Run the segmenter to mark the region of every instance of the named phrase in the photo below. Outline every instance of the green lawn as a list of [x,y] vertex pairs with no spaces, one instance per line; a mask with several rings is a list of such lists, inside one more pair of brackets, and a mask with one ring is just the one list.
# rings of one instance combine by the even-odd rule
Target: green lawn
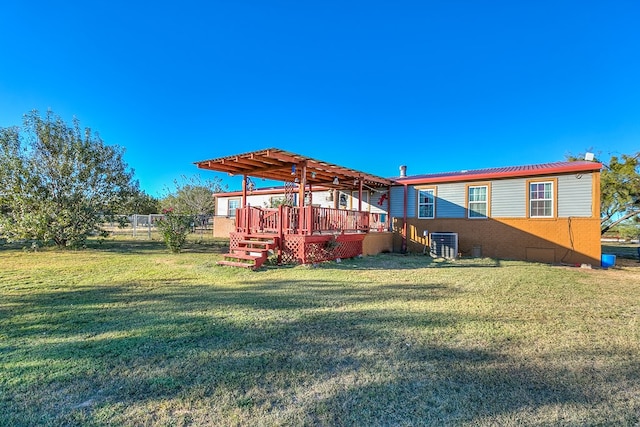
[[28,251],[0,247],[0,425],[249,425],[637,425],[640,421],[640,268],[634,263],[607,270],[591,270],[487,259],[438,262],[423,256],[382,255],[310,267],[269,267],[256,272],[215,266],[225,246],[216,240],[190,246],[185,254],[169,255],[157,241],[110,241],[82,251]]

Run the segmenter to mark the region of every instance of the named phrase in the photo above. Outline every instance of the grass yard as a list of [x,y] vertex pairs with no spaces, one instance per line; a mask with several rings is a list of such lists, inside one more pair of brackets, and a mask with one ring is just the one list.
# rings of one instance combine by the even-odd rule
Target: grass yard
[[264,426],[279,425],[535,425],[639,425],[640,416],[640,263],[606,270],[591,270],[485,259],[438,263],[424,256],[381,255],[310,267],[269,267],[257,272],[215,266],[224,249],[218,241],[191,246],[186,254],[170,255],[154,241],[109,241],[82,251],[24,251],[0,246],[0,426],[147,425]]

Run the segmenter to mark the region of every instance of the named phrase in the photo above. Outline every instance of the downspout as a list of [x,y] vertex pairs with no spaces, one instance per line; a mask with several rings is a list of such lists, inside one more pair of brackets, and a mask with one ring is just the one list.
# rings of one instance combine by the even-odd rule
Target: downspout
[[407,225],[408,203],[408,186],[405,182],[404,187],[404,192],[403,215],[403,219],[402,238],[401,253],[407,253]]

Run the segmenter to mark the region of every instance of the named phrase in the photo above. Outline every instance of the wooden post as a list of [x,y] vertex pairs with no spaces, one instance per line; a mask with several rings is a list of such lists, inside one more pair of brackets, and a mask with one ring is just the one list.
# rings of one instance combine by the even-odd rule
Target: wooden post
[[362,212],[362,203],[363,187],[363,183],[362,176],[359,181],[358,194],[358,211]]
[[402,236],[401,253],[407,253],[407,232],[408,228],[407,226],[408,204],[408,185],[404,183],[404,192],[403,215],[403,221]]
[[312,185],[313,184],[309,183],[309,204],[310,208],[309,223],[310,224],[309,231],[310,234],[313,234],[314,230],[313,227],[314,223],[313,219],[316,217],[314,217],[313,206],[313,194]]
[[305,196],[306,182],[306,178],[307,166],[305,162],[298,166],[301,167],[301,175],[299,185],[299,201],[298,205],[300,209],[299,210],[299,226],[300,224],[299,234],[306,234],[306,230],[305,211]]
[[282,255],[284,244],[284,233],[283,229],[284,223],[284,205],[281,204],[278,208],[278,235],[279,239],[278,246],[278,264],[282,264]]
[[386,225],[386,231],[392,231],[391,228],[391,218],[390,214],[391,204],[390,198],[391,194],[391,186],[387,187],[387,195],[388,193],[387,202],[387,212],[386,219],[388,222]]
[[309,205],[305,207],[306,212],[305,216],[306,224],[306,229],[309,235],[313,233],[313,206]]
[[247,195],[247,175],[243,175],[242,184],[242,207],[244,208],[246,207]]

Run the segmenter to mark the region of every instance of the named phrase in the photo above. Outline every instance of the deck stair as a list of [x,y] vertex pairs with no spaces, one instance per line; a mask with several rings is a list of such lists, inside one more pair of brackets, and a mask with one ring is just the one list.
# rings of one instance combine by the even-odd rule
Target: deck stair
[[277,238],[272,236],[250,235],[245,235],[242,239],[236,242],[230,249],[229,253],[224,255],[224,260],[216,262],[218,265],[257,269],[261,267],[268,258],[270,252],[276,250],[277,246]]

